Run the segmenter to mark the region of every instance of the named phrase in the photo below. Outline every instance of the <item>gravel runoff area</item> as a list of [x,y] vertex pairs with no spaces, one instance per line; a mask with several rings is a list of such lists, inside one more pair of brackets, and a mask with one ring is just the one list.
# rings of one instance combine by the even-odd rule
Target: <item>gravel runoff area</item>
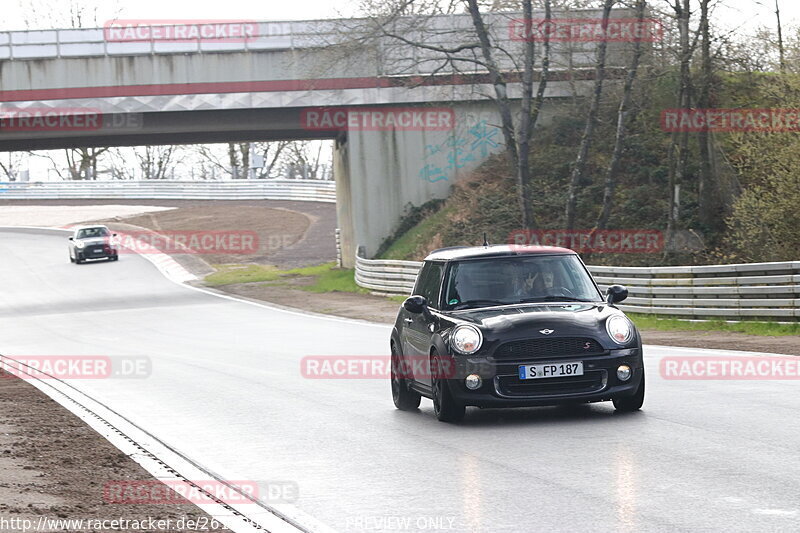
[[[225,528],[192,503],[174,495],[181,503],[115,503],[106,488],[142,482],[140,486],[148,487],[156,481],[149,473],[69,411],[63,408],[26,381],[0,370],[0,532],[63,531],[100,532],[114,531],[189,532],[221,531]],[[115,520],[128,527],[113,528],[111,522]]]
[[76,200],[0,200],[0,225],[22,226],[26,225],[57,226],[87,222],[103,222],[112,227],[119,222],[119,229],[128,229],[133,225],[155,230],[256,232],[258,239],[258,252],[250,255],[222,254],[201,254],[196,256],[209,264],[251,262],[276,265],[280,268],[292,268],[334,261],[336,257],[335,237],[336,219],[336,208],[334,203],[269,200]]
[[0,204],[0,226],[32,226],[55,227],[68,226],[90,220],[117,217],[124,217],[143,213],[173,209],[172,207],[141,205],[6,205]]

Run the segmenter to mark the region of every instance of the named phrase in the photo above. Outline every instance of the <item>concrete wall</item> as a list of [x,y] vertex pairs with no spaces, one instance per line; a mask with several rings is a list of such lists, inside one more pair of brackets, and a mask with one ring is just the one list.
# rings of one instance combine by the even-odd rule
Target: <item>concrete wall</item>
[[[491,155],[504,151],[503,135],[498,127],[500,120],[494,104],[488,101],[452,105],[456,116],[456,127],[451,131],[401,131],[379,132],[369,131],[349,132],[346,144],[337,144],[337,157],[334,172],[337,183],[337,193],[339,225],[342,232],[343,261],[346,266],[353,267],[356,246],[363,246],[367,257],[372,257],[386,237],[392,234],[410,205],[419,206],[434,198],[446,198],[455,182],[469,175],[472,170]],[[546,124],[553,116],[554,106],[544,106],[540,124]]]

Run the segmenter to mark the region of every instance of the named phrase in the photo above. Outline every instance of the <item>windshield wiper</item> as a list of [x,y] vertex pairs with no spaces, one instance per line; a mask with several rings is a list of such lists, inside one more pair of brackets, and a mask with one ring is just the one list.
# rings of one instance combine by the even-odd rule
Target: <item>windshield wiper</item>
[[453,310],[458,310],[476,307],[488,306],[497,305],[507,305],[512,302],[504,302],[495,300],[487,299],[476,299],[459,303],[453,307]]
[[533,298],[525,298],[520,300],[519,303],[530,303],[552,301],[563,301],[586,302],[593,302],[590,300],[566,296],[549,295],[541,297]]

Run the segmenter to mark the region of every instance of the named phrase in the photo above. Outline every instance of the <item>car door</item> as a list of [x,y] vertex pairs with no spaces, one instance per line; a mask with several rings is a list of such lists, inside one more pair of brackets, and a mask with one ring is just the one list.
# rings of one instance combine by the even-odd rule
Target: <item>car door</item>
[[[429,349],[434,325],[429,314],[422,313],[406,313],[404,320],[404,336],[405,354],[411,367],[415,381],[430,385],[431,379],[428,364]],[[439,306],[439,296],[444,265],[438,262],[429,262],[424,264],[416,283],[414,291],[414,295],[424,296],[428,302],[429,308],[436,310]]]

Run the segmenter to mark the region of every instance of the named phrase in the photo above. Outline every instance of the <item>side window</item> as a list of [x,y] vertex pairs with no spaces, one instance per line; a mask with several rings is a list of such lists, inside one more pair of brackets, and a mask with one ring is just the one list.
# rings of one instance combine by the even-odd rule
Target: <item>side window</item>
[[414,291],[414,295],[420,295],[425,297],[432,308],[438,308],[439,298],[439,291],[441,283],[441,278],[443,270],[443,264],[430,262],[424,264],[418,276]]

